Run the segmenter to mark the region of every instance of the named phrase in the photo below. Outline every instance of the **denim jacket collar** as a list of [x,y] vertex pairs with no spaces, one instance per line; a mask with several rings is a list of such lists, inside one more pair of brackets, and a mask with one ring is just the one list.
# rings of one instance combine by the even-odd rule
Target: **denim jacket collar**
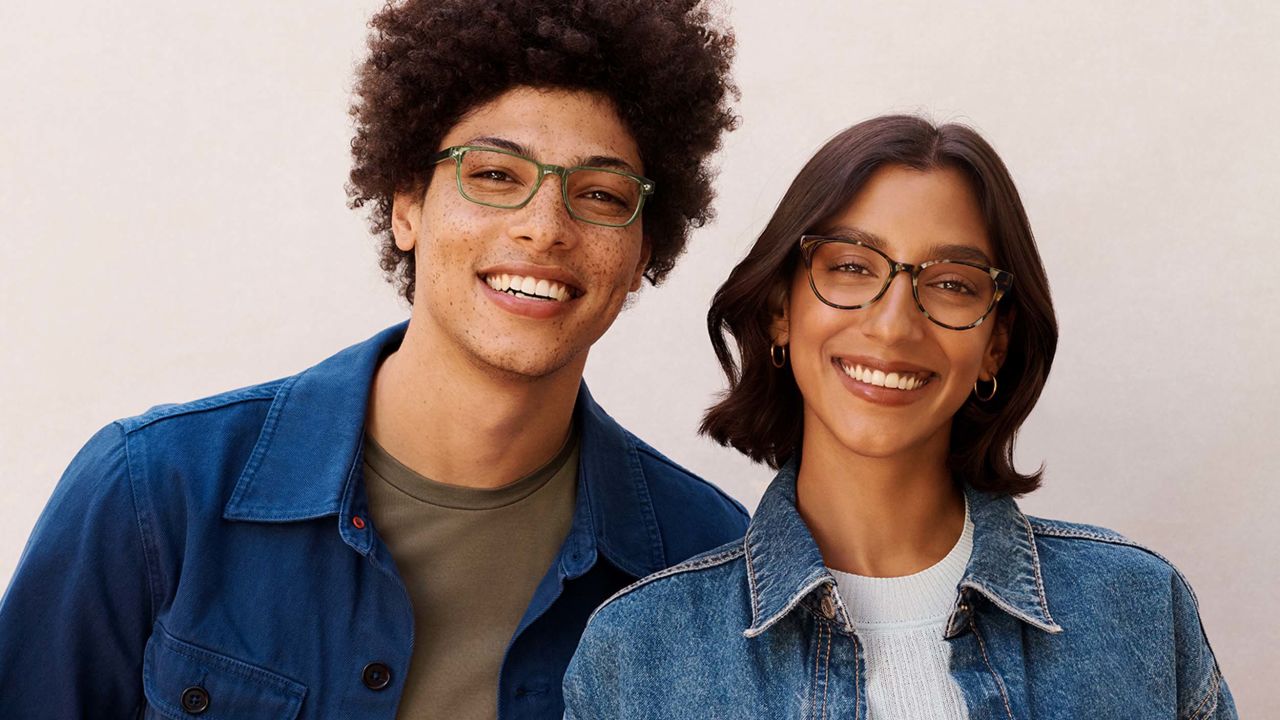
[[[752,614],[751,623],[743,635],[757,637],[798,607],[816,608],[815,597],[830,596],[838,624],[847,632],[853,632],[849,615],[834,588],[836,584],[796,506],[796,462],[794,458],[782,467],[762,498],[745,536],[745,557]],[[971,558],[959,586],[955,608],[948,623],[947,637],[959,632],[964,619],[960,601],[966,589],[983,595],[1004,612],[1046,632],[1055,633],[1063,631],[1051,617],[1041,579],[1040,565],[1029,523],[1011,498],[986,494],[966,487],[971,521],[974,525],[974,543]]]
[[[264,522],[292,522],[338,514],[340,531],[349,545],[367,555],[371,544],[370,534],[353,532],[349,516],[367,514],[366,498],[354,479],[359,476],[367,400],[377,365],[399,346],[408,324],[403,322],[282,382],[269,410],[257,442],[223,511],[225,519]],[[579,497],[561,568],[568,578],[583,574],[594,564],[597,549],[622,570],[639,578],[666,566],[657,521],[633,439],[593,400],[584,382],[580,387],[574,413],[581,434]]]

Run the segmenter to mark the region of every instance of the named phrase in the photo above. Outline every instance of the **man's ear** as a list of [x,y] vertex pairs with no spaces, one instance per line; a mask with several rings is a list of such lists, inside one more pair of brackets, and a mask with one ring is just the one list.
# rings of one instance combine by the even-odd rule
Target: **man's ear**
[[397,248],[405,252],[412,252],[416,246],[421,230],[421,217],[423,198],[423,191],[416,187],[406,191],[397,192],[393,197],[392,216],[392,231]]
[[639,261],[635,270],[630,288],[630,292],[635,292],[639,290],[643,282],[645,273],[652,255],[652,244],[647,235],[642,237],[642,247]]
[[984,358],[982,371],[979,378],[985,382],[989,381],[996,375],[1006,360],[1011,331],[1016,314],[1016,309],[1012,307],[998,309],[995,320],[993,330],[988,342]]

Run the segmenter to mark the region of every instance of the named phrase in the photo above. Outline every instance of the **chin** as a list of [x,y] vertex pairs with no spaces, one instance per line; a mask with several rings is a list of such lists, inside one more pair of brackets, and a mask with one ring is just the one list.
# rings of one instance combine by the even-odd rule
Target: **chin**
[[576,354],[564,353],[531,354],[518,348],[505,348],[476,353],[482,363],[498,373],[514,379],[534,381],[553,375],[571,365]]

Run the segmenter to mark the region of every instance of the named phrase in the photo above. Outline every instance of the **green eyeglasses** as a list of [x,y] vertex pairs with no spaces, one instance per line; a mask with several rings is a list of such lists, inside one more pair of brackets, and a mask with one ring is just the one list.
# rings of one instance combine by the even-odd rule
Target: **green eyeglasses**
[[543,163],[510,151],[484,146],[454,146],[442,150],[431,158],[433,165],[451,159],[455,161],[457,186],[462,197],[471,202],[492,208],[519,209],[529,203],[548,174],[560,176],[562,198],[571,217],[586,223],[609,227],[626,227],[638,218],[647,197],[654,193],[655,183],[643,177],[619,170],[585,166],[567,167]]
[[914,265],[893,260],[878,249],[849,238],[802,235],[800,241],[801,255],[807,269],[811,288],[820,301],[834,308],[851,310],[865,308],[881,298],[898,272],[909,274],[914,299],[919,310],[932,322],[951,330],[964,330],[976,327],[986,319],[1012,285],[1014,277],[1010,272],[967,260],[937,259]]

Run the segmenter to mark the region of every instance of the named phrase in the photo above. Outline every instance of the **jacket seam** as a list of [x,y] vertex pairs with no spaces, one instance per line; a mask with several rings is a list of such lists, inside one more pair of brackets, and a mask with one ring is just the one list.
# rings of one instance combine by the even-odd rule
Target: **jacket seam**
[[616,592],[602,603],[589,617],[587,622],[588,626],[603,609],[617,600],[644,586],[665,578],[675,575],[702,570],[723,565],[735,559],[744,550],[735,547],[715,554],[691,559],[652,574],[633,583]]
[[1001,678],[992,665],[985,646],[985,642],[977,625],[976,621],[972,615],[970,615],[970,626],[977,640],[984,662],[995,681],[1008,717],[1011,720],[1014,718],[1005,686]]
[[154,552],[153,544],[149,540],[139,507],[139,494],[141,490],[133,472],[133,454],[130,449],[129,434],[120,423],[114,423],[121,432],[121,448],[124,454],[126,478],[130,489],[130,501],[134,515],[135,524],[143,554],[143,564],[148,590],[149,619],[151,624],[155,623],[157,615],[157,602],[158,592],[152,564],[158,562]]
[[1039,529],[1035,529],[1036,534],[1044,536],[1091,541],[1137,549],[1158,559],[1172,569],[1187,588],[1192,598],[1194,605],[1198,612],[1199,608],[1198,599],[1186,578],[1176,566],[1161,554],[1136,542],[1116,533],[1106,534],[1081,528],[1067,528],[1059,526],[1040,525]]
[[[1206,718],[1217,708],[1217,700],[1221,679],[1221,675],[1215,666],[1211,674],[1211,682],[1209,690],[1188,716],[1188,720],[1198,720],[1201,718]],[[1206,703],[1210,703],[1211,700],[1214,701],[1205,708]]]
[[[275,381],[255,389],[235,391],[230,395],[217,396],[188,402],[159,410],[151,411],[118,422],[126,435],[134,433],[162,421],[187,415],[217,410],[234,405],[273,399],[285,381]],[[126,425],[130,421],[138,421],[137,425],[132,426]],[[152,412],[157,413],[151,417]]]

